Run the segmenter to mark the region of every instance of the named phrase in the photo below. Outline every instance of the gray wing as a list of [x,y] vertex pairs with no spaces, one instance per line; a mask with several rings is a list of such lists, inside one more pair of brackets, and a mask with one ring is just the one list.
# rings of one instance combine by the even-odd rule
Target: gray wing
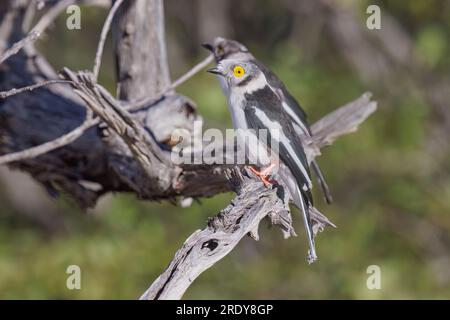
[[[300,130],[299,134],[303,133],[306,134],[311,135],[311,131],[307,119],[307,115],[306,113],[297,101],[289,92],[282,81],[269,69],[262,63],[255,59],[254,61],[263,71],[270,86],[280,93],[285,103],[284,109],[288,111],[288,114],[297,126],[295,129]],[[316,160],[312,160],[311,165],[316,176],[321,189],[327,203],[332,203],[332,196],[327,183],[319,166]]]

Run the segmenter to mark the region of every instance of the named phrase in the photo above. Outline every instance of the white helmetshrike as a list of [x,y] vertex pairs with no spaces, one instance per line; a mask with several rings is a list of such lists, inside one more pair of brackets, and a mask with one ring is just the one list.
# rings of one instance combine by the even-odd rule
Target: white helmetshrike
[[[301,142],[294,126],[295,122],[285,107],[283,98],[278,91],[271,86],[267,79],[265,74],[258,64],[252,61],[229,58],[220,61],[215,68],[207,70],[221,77],[223,87],[228,99],[228,106],[232,116],[234,129],[254,129],[248,131],[257,133],[261,128],[274,133],[271,139],[277,139],[276,143],[278,150],[277,162],[279,166],[274,178],[281,180],[287,188],[295,205],[301,210],[310,247],[308,258],[310,263],[316,260],[316,256],[312,226],[310,216],[310,211],[313,207],[313,199],[311,191],[312,186],[307,159]],[[267,168],[258,173],[263,181],[268,182],[265,178],[271,174]],[[258,162],[256,166],[263,167]],[[255,146],[248,146],[250,149]]]
[[[249,61],[255,63],[261,70],[265,76],[270,86],[277,94],[281,98],[283,108],[291,119],[293,126],[299,137],[302,136],[311,137],[311,133],[307,119],[307,115],[295,98],[291,95],[282,81],[268,68],[262,63],[254,57],[244,45],[236,41],[220,37],[216,37],[211,44],[205,42],[202,46],[213,53],[217,63],[225,59],[232,59],[244,61]],[[329,205],[333,200],[329,188],[317,162],[313,159],[311,162],[311,166],[315,174],[326,201]],[[225,95],[228,97],[227,88],[222,77],[219,77],[220,84]]]

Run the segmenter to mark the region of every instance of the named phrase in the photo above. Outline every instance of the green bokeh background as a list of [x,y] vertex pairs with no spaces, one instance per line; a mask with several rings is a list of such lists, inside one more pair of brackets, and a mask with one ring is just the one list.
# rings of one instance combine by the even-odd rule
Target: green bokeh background
[[[315,189],[318,206],[339,228],[326,230],[317,237],[318,262],[308,266],[305,258],[307,248],[299,215],[294,222],[300,237],[284,240],[278,228],[269,228],[265,221],[260,226],[261,240],[256,242],[249,238],[244,239],[233,252],[198,278],[186,293],[185,299],[347,299],[450,298],[450,148],[443,144],[438,155],[430,152],[429,146],[434,142],[433,130],[442,125],[440,117],[410,73],[403,71],[396,72],[395,87],[388,88],[382,81],[366,80],[330,43],[330,39],[319,34],[314,52],[299,44],[302,40],[292,34],[293,22],[283,29],[282,22],[292,11],[283,1],[249,1],[260,10],[254,15],[248,14],[240,1],[230,1],[233,27],[229,35],[245,42],[254,54],[274,70],[306,109],[312,121],[368,91],[372,91],[380,109],[361,126],[357,133],[344,137],[325,150],[319,160],[336,200],[332,206],[327,206]],[[0,188],[0,298],[75,299],[135,299],[164,270],[176,251],[193,231],[203,227],[207,219],[226,206],[233,195],[224,194],[194,202],[190,208],[138,200],[134,195],[116,194],[108,197],[98,209],[82,212],[67,198],[52,200],[64,222],[64,229],[51,232],[22,215]],[[413,42],[414,53],[428,73],[448,80],[450,65],[450,6],[448,1],[384,1],[378,3],[403,29]],[[82,31],[70,31],[65,28],[65,16],[61,17],[38,46],[57,70],[66,64],[73,69],[91,69],[99,33],[106,14],[104,9],[82,7]],[[196,44],[201,40],[188,23],[176,15],[176,1],[167,0],[166,17],[172,79],[206,55]],[[216,81],[207,73],[201,72],[178,90],[195,101],[207,127],[231,128],[225,100]],[[113,59],[108,41],[100,82],[114,93]],[[66,267],[73,264],[80,266],[82,273],[82,290],[67,290],[66,285]],[[368,290],[366,268],[377,264],[381,269],[381,290]],[[336,6],[350,6],[359,14],[361,25],[365,25],[367,1],[336,1]],[[182,33],[192,36],[189,48],[183,43],[175,44]],[[450,131],[443,130],[439,137],[448,144]]]

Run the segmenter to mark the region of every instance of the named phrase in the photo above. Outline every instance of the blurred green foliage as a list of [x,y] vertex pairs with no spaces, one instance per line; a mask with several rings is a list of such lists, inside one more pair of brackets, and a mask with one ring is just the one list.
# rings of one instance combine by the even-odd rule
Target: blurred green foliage
[[[306,263],[306,246],[299,215],[294,215],[299,237],[284,240],[278,228],[267,228],[266,222],[261,225],[261,241],[244,239],[232,253],[197,279],[185,295],[186,299],[309,299],[450,298],[450,218],[450,179],[448,165],[449,155],[443,160],[444,170],[426,148],[431,122],[431,106],[418,91],[406,85],[399,84],[399,88],[410,88],[405,92],[387,92],[381,84],[364,82],[342,57],[328,51],[309,58],[295,41],[284,40],[270,50],[256,39],[248,45],[255,54],[276,72],[307,111],[312,122],[328,112],[370,90],[379,104],[379,110],[354,134],[343,138],[327,149],[319,160],[334,195],[335,203],[328,207],[315,189],[318,206],[339,228],[326,230],[317,237],[318,262],[312,265]],[[138,297],[163,270],[176,251],[193,231],[204,226],[207,219],[226,206],[233,194],[224,194],[196,202],[189,208],[139,201],[134,196],[117,194],[105,209],[83,214],[67,199],[58,200],[70,222],[67,231],[50,235],[15,216],[14,209],[5,205],[0,214],[0,298],[131,299]],[[449,71],[449,10],[442,10],[442,1],[386,1],[385,6],[416,40],[415,45],[429,68]],[[56,68],[67,65],[75,69],[91,68],[98,36],[105,14],[101,9],[87,10],[82,32],[70,32],[61,27],[64,21],[59,20],[56,27],[39,45]],[[178,90],[195,101],[207,127],[228,128],[230,123],[224,99],[217,82],[203,71]],[[66,267],[72,264],[80,265],[82,272],[82,289],[70,291],[66,287]],[[379,265],[382,271],[382,290],[368,290],[366,269],[369,265]],[[114,82],[112,56],[107,48],[100,81],[112,91]],[[186,65],[191,65],[202,57],[198,56],[186,59]],[[171,70],[175,74],[181,74],[184,70]]]

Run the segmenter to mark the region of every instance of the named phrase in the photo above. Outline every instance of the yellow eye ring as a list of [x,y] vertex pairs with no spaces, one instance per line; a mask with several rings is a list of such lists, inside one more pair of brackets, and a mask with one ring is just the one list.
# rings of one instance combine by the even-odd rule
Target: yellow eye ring
[[242,77],[245,73],[245,72],[244,68],[239,65],[238,65],[234,67],[233,72],[236,78],[237,77]]

